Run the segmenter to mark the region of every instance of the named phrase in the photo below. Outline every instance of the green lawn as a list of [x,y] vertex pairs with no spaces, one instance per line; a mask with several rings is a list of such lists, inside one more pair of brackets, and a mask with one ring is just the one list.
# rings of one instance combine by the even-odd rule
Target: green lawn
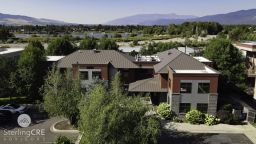
[[20,96],[22,97],[11,97],[11,100],[9,97],[5,98],[0,98],[0,105],[11,103],[13,102],[21,104],[29,102],[28,98],[24,96]]

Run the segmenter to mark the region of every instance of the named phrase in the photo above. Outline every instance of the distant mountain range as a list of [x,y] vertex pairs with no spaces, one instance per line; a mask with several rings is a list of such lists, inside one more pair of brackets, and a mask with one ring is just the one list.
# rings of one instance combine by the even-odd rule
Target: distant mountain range
[[[189,22],[198,21],[211,21],[218,22],[221,24],[251,24],[256,25],[256,9],[252,9],[248,10],[244,10],[223,14],[209,15],[207,16],[199,17],[191,15],[180,15],[172,13],[170,14],[141,14],[122,18],[118,19],[105,23],[105,24],[112,25],[161,25],[176,24],[180,24],[187,21]],[[13,25],[17,26],[22,25],[70,25],[75,23],[69,23],[61,21],[49,19],[37,18],[19,15],[15,15],[5,14],[0,13],[0,25]]]
[[23,25],[67,25],[72,23],[67,23],[62,21],[47,19],[43,19],[42,17],[42,19],[30,17],[27,16],[17,15],[4,14],[0,13],[0,25],[12,25],[16,26]]
[[197,21],[206,22],[211,21],[218,22],[221,24],[229,25],[230,23],[231,25],[238,24],[251,24],[256,25],[256,9],[251,9],[249,10],[243,10],[224,14],[208,15],[209,16],[198,17],[190,15],[186,15],[168,14],[148,14],[136,15],[122,18],[111,21],[106,23],[106,24],[113,25],[161,25],[176,24],[180,24],[187,21],[190,22]]

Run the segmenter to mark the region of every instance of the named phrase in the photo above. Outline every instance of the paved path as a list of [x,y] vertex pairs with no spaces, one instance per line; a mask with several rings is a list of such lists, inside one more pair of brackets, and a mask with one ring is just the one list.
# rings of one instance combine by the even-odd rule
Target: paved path
[[193,125],[186,123],[171,123],[173,122],[164,124],[165,129],[169,129],[169,130],[182,132],[199,133],[218,133],[237,134],[243,134],[247,136],[252,142],[256,144],[256,128],[249,124],[241,125],[234,125],[220,124],[212,126],[202,125]]

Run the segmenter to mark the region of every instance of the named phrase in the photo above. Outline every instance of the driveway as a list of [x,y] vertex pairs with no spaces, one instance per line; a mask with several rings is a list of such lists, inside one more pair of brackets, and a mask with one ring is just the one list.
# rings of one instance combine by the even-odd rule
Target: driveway
[[[3,144],[18,144],[22,143],[27,144],[32,144],[49,143],[53,143],[58,136],[60,134],[53,133],[50,131],[50,127],[55,123],[61,120],[61,118],[51,118],[49,119],[33,122],[30,126],[26,128],[22,128],[13,123],[15,123],[16,122],[11,122],[14,124],[3,125],[5,126],[0,126],[0,143]],[[76,139],[78,135],[76,134],[63,134],[74,140]],[[30,137],[29,135],[30,133]]]
[[256,128],[255,128],[249,124],[239,125],[233,125],[221,124],[212,126],[202,125],[194,125],[186,123],[179,123],[165,122],[164,124],[163,122],[164,130],[163,135],[161,139],[160,138],[161,143],[164,143],[168,141],[176,141],[173,143],[179,143],[179,142],[192,144],[195,143],[199,143],[226,144],[251,144],[256,143]]

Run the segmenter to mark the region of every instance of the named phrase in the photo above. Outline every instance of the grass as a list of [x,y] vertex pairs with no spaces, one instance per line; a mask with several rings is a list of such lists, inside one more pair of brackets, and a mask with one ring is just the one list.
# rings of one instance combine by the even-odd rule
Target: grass
[[12,102],[21,104],[25,103],[28,103],[29,101],[27,97],[23,96],[19,97],[11,97],[11,100],[10,97],[2,98],[0,98],[0,105],[11,103],[14,103]]

